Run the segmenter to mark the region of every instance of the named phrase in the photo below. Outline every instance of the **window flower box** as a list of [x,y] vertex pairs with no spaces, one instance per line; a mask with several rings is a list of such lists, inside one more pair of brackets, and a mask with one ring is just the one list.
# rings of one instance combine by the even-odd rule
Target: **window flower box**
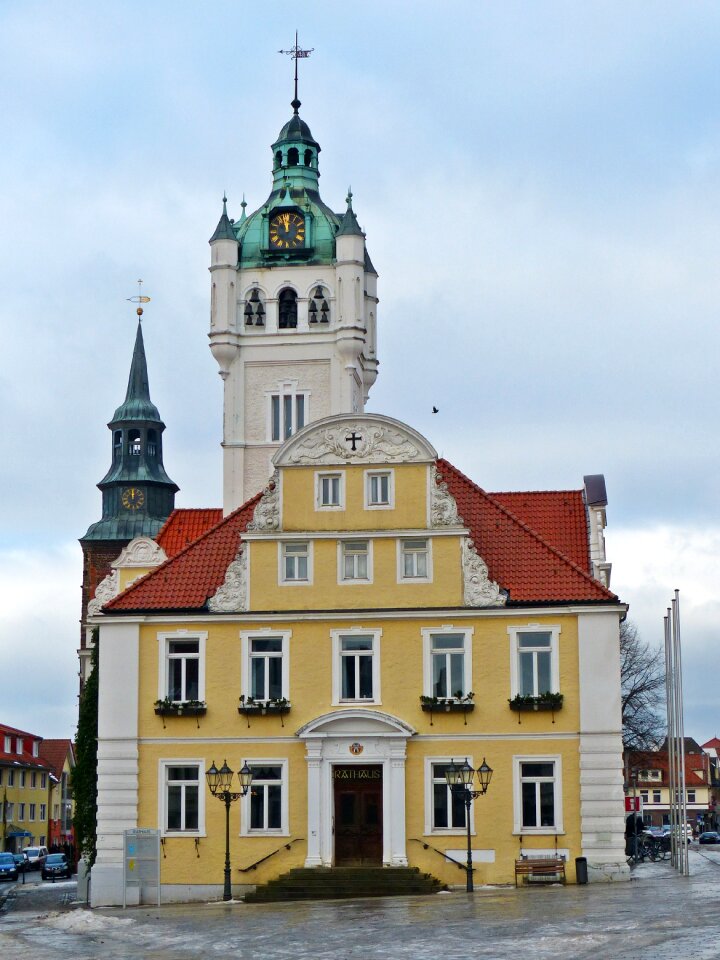
[[284,726],[282,717],[289,712],[291,708],[291,702],[284,697],[265,700],[256,699],[242,695],[239,699],[238,713],[246,717],[248,721],[248,726],[250,725],[249,721],[251,716],[259,716],[271,714],[281,716],[281,726]]
[[205,702],[196,700],[180,701],[173,701],[168,698],[155,701],[154,708],[155,714],[159,716],[191,716],[195,717],[204,715],[207,711],[207,706]]
[[[530,711],[551,711],[553,715],[552,720],[554,724],[554,713],[562,708],[564,698],[562,693],[556,693],[546,692],[537,696],[527,695],[518,695],[512,699],[508,699],[508,703],[511,710],[519,713]],[[518,723],[522,722],[518,717]]]
[[455,697],[450,697],[420,696],[421,711],[430,713],[430,724],[433,725],[432,716],[435,713],[463,713],[465,726],[467,723],[466,715],[475,708],[473,691],[463,696],[460,691]]

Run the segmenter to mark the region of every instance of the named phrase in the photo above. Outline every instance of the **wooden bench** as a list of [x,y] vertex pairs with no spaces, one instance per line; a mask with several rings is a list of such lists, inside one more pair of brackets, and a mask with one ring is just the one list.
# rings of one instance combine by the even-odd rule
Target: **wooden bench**
[[524,877],[527,884],[531,879],[541,882],[566,882],[565,868],[566,864],[562,857],[541,857],[535,858],[523,857],[515,861],[515,883],[518,887],[518,877]]

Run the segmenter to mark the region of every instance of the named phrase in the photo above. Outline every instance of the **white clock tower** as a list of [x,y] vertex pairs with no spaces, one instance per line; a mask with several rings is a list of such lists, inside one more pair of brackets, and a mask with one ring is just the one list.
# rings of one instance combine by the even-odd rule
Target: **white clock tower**
[[318,188],[320,147],[298,112],[300,104],[296,97],[292,104],[294,113],[272,146],[273,178],[272,191],[263,205],[247,217],[244,200],[239,221],[229,219],[224,198],[222,215],[210,242],[212,279],[210,345],[224,381],[223,449],[224,453],[224,513],[229,513],[263,488],[272,471],[271,458],[280,444],[308,422],[334,414],[363,412],[370,388],[377,377],[376,323],[377,319],[377,275],[367,253],[364,236],[355,217],[349,192],[345,213],[334,213],[321,199]]

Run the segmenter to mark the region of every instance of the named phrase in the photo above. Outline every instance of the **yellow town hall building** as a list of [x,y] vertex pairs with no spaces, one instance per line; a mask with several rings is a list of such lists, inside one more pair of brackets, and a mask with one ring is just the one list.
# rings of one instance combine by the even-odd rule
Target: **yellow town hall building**
[[[488,494],[445,460],[409,425],[363,409],[376,372],[376,276],[349,199],[346,214],[333,214],[317,195],[317,144],[296,111],[273,147],[273,192],[259,211],[234,223],[224,211],[212,240],[212,348],[225,384],[225,510],[174,510],[156,536],[129,540],[90,601],[86,626],[99,628],[98,857],[92,872],[93,905],[123,902],[123,832],[146,828],[161,832],[160,881],[164,900],[208,899],[221,891],[225,809],[209,792],[205,774],[213,762],[252,771],[252,788],[230,811],[232,888],[238,894],[297,867],[320,868],[354,864],[418,868],[449,884],[463,882],[467,822],[465,805],[448,788],[445,772],[453,761],[479,767],[484,758],[495,772],[489,790],[469,807],[472,859],[477,883],[513,883],[515,858],[532,853],[565,857],[572,881],[576,856],[587,857],[591,880],[625,878],[618,632],[626,608],[610,590],[603,538],[606,500],[603,477],[587,477],[582,490]],[[124,458],[155,456],[142,425],[118,418],[112,425],[116,496],[108,509],[138,517],[151,499],[152,476],[129,481]],[[145,358],[136,349],[125,413],[148,391]]]

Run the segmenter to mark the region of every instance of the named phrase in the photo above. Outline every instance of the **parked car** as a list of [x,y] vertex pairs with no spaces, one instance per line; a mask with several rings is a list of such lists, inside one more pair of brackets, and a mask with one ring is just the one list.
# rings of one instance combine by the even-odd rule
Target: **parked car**
[[[693,839],[693,831],[692,826],[686,822],[684,830],[679,827],[675,829],[679,837],[684,837],[688,845]],[[663,829],[663,836],[670,836],[672,832],[671,826],[665,826]]]
[[14,853],[13,856],[17,865],[19,872],[25,872],[29,867],[29,862],[27,856],[23,851],[18,853]]
[[18,880],[18,868],[12,853],[6,852],[0,852],[0,881],[7,880]]
[[40,869],[44,864],[48,855],[48,850],[46,846],[38,846],[36,847],[29,847],[24,850],[28,860],[29,868],[32,869]]
[[52,853],[48,855],[46,860],[42,867],[41,872],[42,879],[55,879],[59,877],[71,878],[71,868],[64,853]]
[[651,826],[644,829],[643,833],[649,836],[656,838],[661,838],[664,834],[664,828],[655,826]]
[[720,845],[720,834],[715,831],[706,831],[701,833],[698,840],[699,844],[716,844]]

